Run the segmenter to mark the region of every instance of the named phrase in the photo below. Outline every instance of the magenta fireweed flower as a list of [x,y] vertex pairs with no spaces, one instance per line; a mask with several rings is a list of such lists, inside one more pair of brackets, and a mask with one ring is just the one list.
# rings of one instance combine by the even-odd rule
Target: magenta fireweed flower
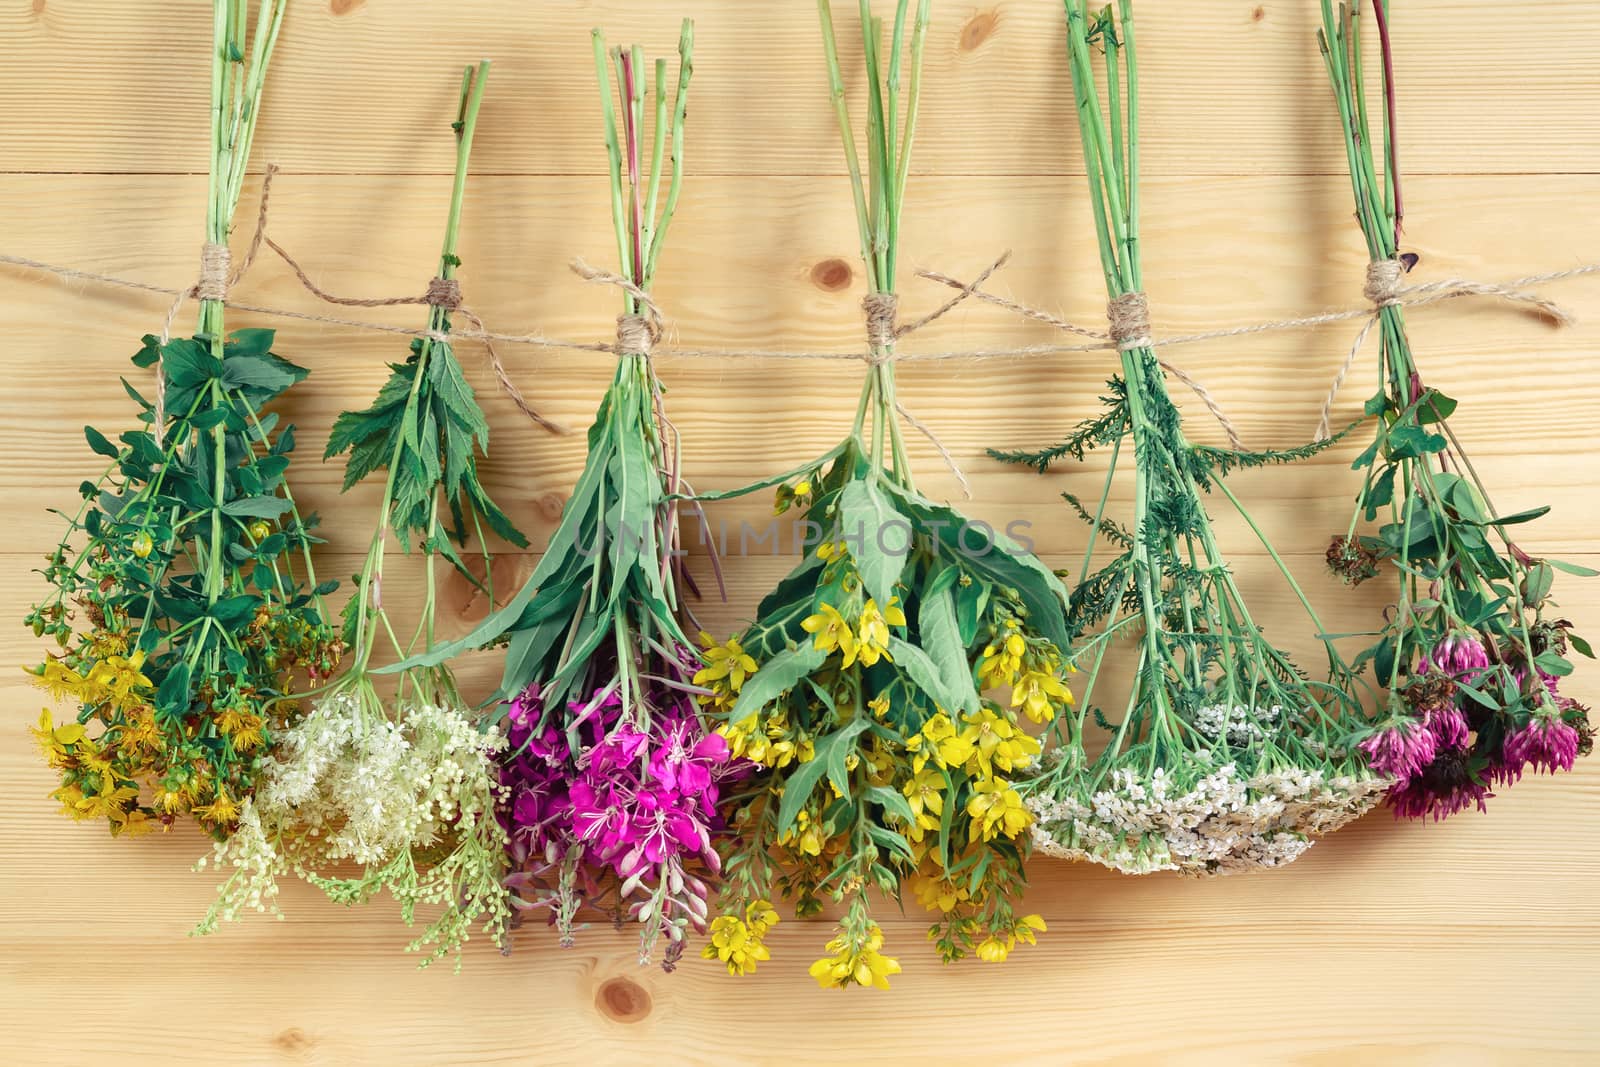
[[1387,725],[1360,742],[1358,746],[1366,755],[1369,767],[1376,773],[1399,780],[1410,778],[1434,760],[1438,746],[1436,738],[1423,721],[1407,718],[1395,718]]
[[647,722],[625,721],[622,697],[614,687],[567,703],[561,729],[540,723],[546,712],[535,685],[510,702],[507,715],[509,746],[501,762],[502,782],[508,793],[499,815],[507,830],[514,870],[506,884],[516,892],[520,910],[547,909],[564,945],[570,944],[578,908],[593,902],[647,924],[665,919],[704,930],[710,886],[690,871],[696,865],[715,875],[721,863],[711,840],[721,826],[716,813],[720,781],[732,771],[727,740],[706,730],[687,694],[672,685],[650,684],[645,692],[631,695]]
[[1507,735],[1502,746],[1502,756],[1507,776],[1520,775],[1524,767],[1551,772],[1571,770],[1578,754],[1580,737],[1578,730],[1554,714],[1544,715],[1535,715],[1529,723]]

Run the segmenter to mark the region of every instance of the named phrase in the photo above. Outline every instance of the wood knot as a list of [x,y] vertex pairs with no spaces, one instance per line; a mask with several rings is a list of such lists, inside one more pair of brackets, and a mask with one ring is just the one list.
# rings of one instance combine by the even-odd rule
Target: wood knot
[[365,4],[366,0],[330,0],[330,10],[333,15],[338,16],[347,15]]
[[993,35],[999,21],[998,11],[985,11],[974,14],[961,30],[959,42],[961,50],[969,52],[978,48]]
[[284,1053],[295,1056],[303,1055],[314,1047],[316,1043],[315,1039],[297,1027],[288,1027],[273,1037],[273,1044]]
[[847,289],[853,280],[853,270],[847,262],[838,258],[831,258],[819,262],[811,269],[810,276],[812,283],[824,291],[835,292]]
[[545,494],[538,498],[536,505],[542,517],[552,522],[559,521],[567,499],[558,493],[551,492]]
[[1256,6],[1251,15],[1252,21],[1259,22],[1264,20],[1266,12],[1264,6]]
[[625,1024],[635,1024],[646,1018],[652,1010],[652,1000],[648,991],[632,979],[620,977],[607,980],[599,988],[596,995],[596,1005],[600,1012],[609,1018]]
[[46,11],[47,5],[47,0],[32,0],[31,7],[32,14],[36,16],[42,15]]

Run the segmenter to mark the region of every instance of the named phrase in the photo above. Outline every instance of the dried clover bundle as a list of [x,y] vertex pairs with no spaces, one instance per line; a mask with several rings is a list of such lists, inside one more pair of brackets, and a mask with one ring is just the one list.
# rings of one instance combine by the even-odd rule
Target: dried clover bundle
[[[499,943],[511,916],[503,883],[506,838],[495,814],[500,789],[495,758],[506,742],[495,730],[482,731],[446,665],[402,666],[390,701],[379,693],[370,658],[386,638],[396,656],[433,646],[436,581],[434,556],[443,556],[471,579],[449,536],[465,541],[469,523],[481,540],[484,523],[519,546],[527,543],[489,498],[476,478],[476,450],[487,447],[488,425],[448,343],[450,301],[441,295],[429,314],[429,336],[418,338],[368,410],[343,413],[336,422],[327,455],[350,451],[345,488],[378,469],[387,470],[380,512],[355,594],[345,609],[345,638],[352,650],[349,669],[317,695],[309,713],[280,736],[259,772],[256,794],[245,804],[237,832],[215,848],[214,864],[227,877],[210,912],[196,932],[208,932],[246,908],[276,911],[277,879],[292,871],[346,905],[363,902],[386,890],[398,901],[408,926],[418,904],[439,906],[439,915],[408,948],[428,951],[424,964],[459,951],[477,925]],[[427,593],[415,634],[403,643],[382,600],[382,574],[389,530],[409,549],[408,537],[417,537],[427,569]],[[450,283],[460,262],[455,251],[470,151],[489,67],[466,68],[456,122],[457,168],[437,282]],[[359,875],[344,877],[336,868],[349,861],[361,866]]]
[[[870,291],[866,301],[873,354],[853,429],[844,442],[812,465],[750,488],[778,485],[779,511],[798,508],[823,539],[760,605],[757,622],[736,638],[707,650],[709,665],[698,677],[743,769],[749,770],[724,803],[735,835],[726,845],[727,893],[705,954],[741,975],[769,956],[762,939],[774,920],[773,895],[791,898],[801,916],[817,914],[829,900],[846,906],[838,930],[810,971],[822,986],[886,985],[900,963],[883,953],[883,933],[870,914],[871,893],[912,891],[938,918],[929,934],[947,961],[975,952],[984,960],[999,961],[1020,941],[1032,943],[1043,920],[1016,914],[1031,819],[1014,784],[1040,750],[1019,720],[1047,721],[1071,701],[1062,681],[1066,592],[1054,575],[1010,540],[916,493],[896,416],[892,321],[898,233],[916,115],[922,55],[931,2],[920,2],[912,25],[905,0],[897,6],[886,72],[879,51],[884,26],[862,4],[870,110],[865,184],[861,177],[827,0],[818,0],[831,86],[850,170]],[[903,52],[909,34],[910,72],[902,134],[898,125]]]
[[31,670],[41,687],[80,706],[75,719],[56,726],[46,710],[35,733],[49,763],[62,774],[54,795],[75,819],[106,819],[114,834],[145,831],[187,815],[219,838],[232,831],[256,781],[262,757],[291,718],[292,705],[281,700],[300,671],[321,678],[333,670],[340,652],[320,600],[335,584],[315,585],[309,553],[315,519],[298,515],[285,480],[294,432],[263,409],[307,372],[272,353],[273,331],[253,329],[226,334],[223,301],[229,273],[227,242],[247,166],[266,70],[284,13],[285,1],[263,3],[250,38],[242,6],[218,1],[215,22],[210,176],[198,330],[191,339],[146,337],[134,365],[158,368],[157,396],[150,401],[124,380],[145,428],[122,433],[115,443],[93,428],[84,429],[91,448],[112,461],[104,475],[81,484],[82,505],[68,519],[68,531],[42,571],[54,591],[26,617],[35,634],[54,636],[62,649]]
[[[1239,505],[1222,480],[1231,468],[1301,458],[1323,445],[1282,453],[1229,452],[1188,443],[1149,340],[1139,255],[1138,75],[1130,5],[1089,13],[1083,0],[1067,0],[1068,49],[1114,338],[1118,341],[1122,373],[1110,381],[1105,413],[1079,427],[1068,441],[1042,452],[1001,455],[1043,470],[1058,458],[1110,445],[1112,456],[1105,489],[1093,514],[1069,496],[1074,509],[1091,524],[1090,539],[1068,618],[1074,638],[1098,626],[1099,632],[1077,650],[1079,663],[1093,653],[1078,714],[1058,721],[1057,742],[1045,769],[1026,786],[1038,850],[1054,855],[1086,858],[1132,874],[1168,868],[1203,875],[1279,865],[1299,856],[1315,835],[1330,832],[1376,804],[1383,787],[1344,740],[1353,700],[1345,691],[1346,669],[1329,647],[1333,684],[1312,683],[1267,639],[1251,615],[1218,544],[1201,495],[1215,488]],[[1108,646],[1119,635],[1136,642],[1137,658],[1125,712],[1114,725],[1092,701]],[[1105,516],[1111,483],[1126,445],[1133,451],[1136,503],[1132,525],[1120,526]],[[1083,733],[1089,711],[1112,737],[1093,763],[1086,757]],[[1105,55],[1108,105],[1102,110],[1090,53],[1097,44]],[[1113,558],[1093,569],[1097,550],[1110,545]]]
[[[520,915],[544,913],[565,945],[571,945],[580,908],[596,908],[639,925],[641,963],[648,963],[664,938],[663,966],[670,970],[685,949],[689,929],[705,930],[707,885],[718,859],[711,845],[718,777],[728,748],[699,721],[690,679],[701,664],[679,623],[676,562],[678,446],[649,357],[660,323],[648,291],[681,188],[684,124],[692,65],[692,22],[683,22],[676,92],[669,95],[666,60],[655,61],[652,94],[639,48],[607,50],[598,29],[593,39],[604,112],[614,217],[620,253],[624,312],[618,321],[616,371],[588,435],[587,462],[540,563],[519,594],[465,638],[436,653],[434,659],[495,642],[506,642],[502,689],[509,745],[499,764],[506,797],[500,814],[510,840],[512,902]],[[621,120],[620,135],[608,77],[608,57],[616,72]],[[645,114],[653,97],[653,136],[647,138]]]
[[[1365,407],[1376,423],[1376,438],[1353,465],[1366,473],[1350,527],[1328,548],[1329,567],[1351,585],[1379,577],[1394,583],[1396,598],[1375,641],[1355,663],[1369,664],[1386,695],[1382,712],[1361,745],[1373,769],[1397,782],[1389,798],[1397,816],[1439,819],[1469,807],[1483,808],[1492,787],[1511,785],[1527,770],[1570,770],[1577,756],[1593,748],[1588,709],[1558,690],[1572,668],[1567,648],[1592,656],[1589,647],[1555,611],[1552,590],[1555,570],[1591,576],[1597,572],[1568,563],[1534,558],[1512,541],[1508,528],[1539,518],[1547,506],[1504,516],[1494,509],[1472,463],[1448,424],[1457,402],[1424,382],[1407,337],[1402,306],[1380,305],[1379,389]],[[1398,252],[1401,206],[1391,116],[1394,90],[1387,33],[1383,33],[1385,166],[1379,179],[1368,117],[1361,56],[1360,7],[1324,3],[1320,42],[1340,114],[1357,208],[1371,263],[1371,292],[1380,299],[1410,265]],[[1385,19],[1384,7],[1375,0],[1375,15]],[[1381,520],[1373,534],[1357,531]]]

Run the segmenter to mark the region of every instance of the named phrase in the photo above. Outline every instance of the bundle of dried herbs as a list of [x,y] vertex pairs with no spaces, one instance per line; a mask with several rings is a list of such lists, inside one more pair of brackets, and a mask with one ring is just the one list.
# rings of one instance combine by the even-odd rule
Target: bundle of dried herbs
[[78,704],[76,716],[57,725],[46,710],[35,733],[50,765],[62,774],[55,796],[75,819],[105,819],[114,834],[146,831],[188,815],[218,839],[231,834],[254,787],[263,757],[295,714],[286,697],[302,673],[320,679],[333,672],[343,646],[329,626],[322,598],[336,583],[315,584],[309,554],[315,517],[299,515],[285,480],[295,435],[265,408],[307,372],[272,352],[274,333],[260,328],[226,332],[223,300],[230,270],[227,244],[244,180],[267,68],[284,14],[285,0],[262,3],[252,32],[241,4],[216,0],[214,21],[210,174],[198,328],[191,338],[146,337],[133,364],[158,370],[157,395],[149,399],[124,379],[143,428],[122,432],[115,441],[90,426],[84,430],[91,449],[111,461],[103,475],[80,486],[81,504],[61,514],[69,527],[42,572],[53,590],[25,619],[37,635],[52,635],[61,648],[30,670],[51,696]]

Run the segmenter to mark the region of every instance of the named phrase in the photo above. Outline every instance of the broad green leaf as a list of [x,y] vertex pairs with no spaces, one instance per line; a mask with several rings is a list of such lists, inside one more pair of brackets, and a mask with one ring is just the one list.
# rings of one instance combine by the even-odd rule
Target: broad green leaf
[[947,683],[939,668],[926,652],[896,636],[890,635],[889,651],[893,662],[912,682],[944,710],[953,715],[959,711],[977,711],[978,696],[969,679],[967,687],[969,693]]
[[[813,759],[803,764],[785,780],[778,818],[778,832],[780,836],[792,828],[800,811],[821,779],[830,761],[835,758],[841,763],[847,755],[854,738],[870,725],[868,720],[859,718],[817,742]],[[848,795],[847,789],[840,789],[841,793]]]
[[773,703],[785,692],[822,665],[828,654],[808,641],[794,647],[781,651],[759,666],[758,670],[746,679],[728,715],[728,721],[733,723],[741,722]]
[[846,542],[868,595],[882,605],[895,595],[894,590],[906,564],[913,535],[912,525],[872,477],[847,481],[839,494],[838,515],[840,535]]

